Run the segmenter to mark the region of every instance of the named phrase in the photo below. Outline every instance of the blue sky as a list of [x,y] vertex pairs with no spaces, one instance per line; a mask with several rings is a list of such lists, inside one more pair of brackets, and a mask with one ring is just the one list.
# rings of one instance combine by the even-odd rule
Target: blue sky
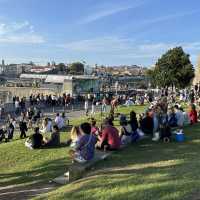
[[189,0],[191,1],[182,0],[84,0],[0,0],[0,59],[4,58],[7,63],[35,61],[37,63],[45,63],[49,61],[64,62],[82,61],[83,60],[90,64],[104,64],[108,65],[135,64],[146,66],[150,66],[154,64],[159,57],[170,48],[181,45],[187,53],[191,54],[191,60],[195,66],[197,57],[200,53],[200,30],[199,26],[200,12],[200,0]]

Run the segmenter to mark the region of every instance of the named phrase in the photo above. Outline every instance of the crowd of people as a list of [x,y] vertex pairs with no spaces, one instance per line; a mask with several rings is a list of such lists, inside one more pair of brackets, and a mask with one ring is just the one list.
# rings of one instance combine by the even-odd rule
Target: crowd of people
[[[155,141],[171,142],[172,138],[173,129],[182,132],[185,125],[191,125],[197,123],[199,118],[199,113],[196,108],[199,104],[194,91],[181,98],[183,94],[181,91],[179,97],[169,94],[165,91],[163,91],[160,96],[146,95],[139,95],[133,103],[133,104],[137,104],[137,100],[142,106],[145,102],[149,105],[145,112],[141,114],[137,114],[132,110],[128,117],[122,113],[117,113],[119,104],[128,106],[123,102],[132,101],[132,97],[123,96],[121,97],[117,96],[110,99],[105,96],[99,103],[101,106],[101,111],[106,113],[100,124],[95,119],[95,107],[98,103],[96,96],[88,96],[84,98],[86,115],[89,116],[88,121],[72,128],[69,139],[63,142],[71,147],[70,154],[71,158],[76,161],[82,163],[86,162],[94,158],[96,148],[103,151],[116,151],[123,147],[136,142],[147,137]],[[26,138],[25,144],[28,148],[33,149],[47,147],[53,147],[61,145],[60,136],[60,130],[65,131],[65,127],[70,124],[65,112],[61,113],[57,113],[55,119],[52,119],[47,117],[43,118],[43,114],[40,109],[34,106],[39,102],[34,100],[31,104],[31,106],[27,111],[22,113],[18,120],[17,120],[9,114],[5,126],[0,127],[0,141],[7,141],[12,140],[17,124],[19,125],[20,134],[20,138]],[[26,132],[31,128],[34,129],[34,134],[27,138]],[[184,110],[183,103],[186,105],[186,101],[190,111]],[[91,112],[89,115],[89,101],[92,102]],[[120,127],[116,127],[114,120],[118,120]],[[48,138],[46,133],[50,133],[50,138]],[[19,101],[17,97],[14,102]]]
[[7,118],[5,121],[4,125],[0,126],[0,142],[4,142],[2,141],[8,142],[13,139],[15,130],[16,130],[17,128],[20,133],[20,139],[28,138],[27,137],[27,133],[28,131],[33,129],[36,127],[40,127],[39,132],[43,134],[52,133],[54,128],[53,129],[54,125],[60,130],[69,125],[69,120],[64,112],[62,113],[57,113],[55,119],[52,119],[48,117],[44,117],[43,114],[40,109],[38,109],[30,107],[26,112],[22,112],[20,116],[15,118],[16,117],[11,116],[11,114],[8,114]]
[[[194,124],[198,122],[198,115],[195,104],[191,102],[189,108],[189,112],[184,112],[183,108],[178,104],[172,105],[167,103],[168,101],[167,97],[163,96],[157,100],[152,103],[144,113],[138,116],[134,111],[131,111],[129,117],[121,113],[117,118],[119,122],[120,128],[117,128],[114,124],[114,120],[116,120],[116,117],[111,114],[110,116],[105,118],[99,126],[97,126],[97,121],[93,117],[88,119],[88,122],[83,123],[78,126],[73,127],[70,134],[70,139],[65,143],[71,147],[70,154],[73,160],[82,163],[86,162],[94,158],[95,149],[106,151],[116,151],[123,147],[136,142],[146,137],[150,138],[154,141],[158,141],[169,142],[172,140],[172,128],[176,127],[176,129],[181,131],[185,125],[190,125]],[[26,146],[33,148],[39,148],[44,147],[49,145],[48,140],[40,134],[40,129],[36,127],[34,135],[29,138],[29,142],[26,142]],[[51,146],[59,145],[59,128],[56,124],[52,133],[50,145]]]

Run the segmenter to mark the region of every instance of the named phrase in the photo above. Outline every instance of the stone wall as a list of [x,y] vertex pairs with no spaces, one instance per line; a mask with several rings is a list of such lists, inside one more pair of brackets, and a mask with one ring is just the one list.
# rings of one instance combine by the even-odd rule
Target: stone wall
[[22,87],[0,87],[0,92],[7,92],[12,95],[9,96],[29,97],[32,94],[42,94],[46,95],[53,94],[58,94],[58,92],[52,89],[42,88],[38,88]]

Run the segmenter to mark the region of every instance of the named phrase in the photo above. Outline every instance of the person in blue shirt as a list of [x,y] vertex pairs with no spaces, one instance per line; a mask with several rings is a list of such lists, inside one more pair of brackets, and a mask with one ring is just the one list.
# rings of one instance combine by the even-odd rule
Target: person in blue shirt
[[97,141],[96,137],[92,134],[91,133],[91,125],[88,123],[82,123],[79,128],[81,135],[81,136],[74,150],[70,151],[70,153],[74,161],[76,161],[80,163],[84,163],[88,161],[93,159],[94,158],[95,150],[95,145]]

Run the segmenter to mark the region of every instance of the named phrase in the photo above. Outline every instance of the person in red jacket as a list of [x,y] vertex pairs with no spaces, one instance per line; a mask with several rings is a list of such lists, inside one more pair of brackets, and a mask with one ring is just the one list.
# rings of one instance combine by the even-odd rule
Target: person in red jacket
[[118,150],[120,147],[121,143],[118,130],[113,126],[112,120],[108,119],[105,119],[103,124],[102,127],[103,127],[101,135],[98,139],[99,139],[98,146],[100,149],[109,150]]
[[189,116],[191,124],[197,123],[198,120],[196,108],[194,104],[191,104],[190,108],[191,107],[190,109]]

